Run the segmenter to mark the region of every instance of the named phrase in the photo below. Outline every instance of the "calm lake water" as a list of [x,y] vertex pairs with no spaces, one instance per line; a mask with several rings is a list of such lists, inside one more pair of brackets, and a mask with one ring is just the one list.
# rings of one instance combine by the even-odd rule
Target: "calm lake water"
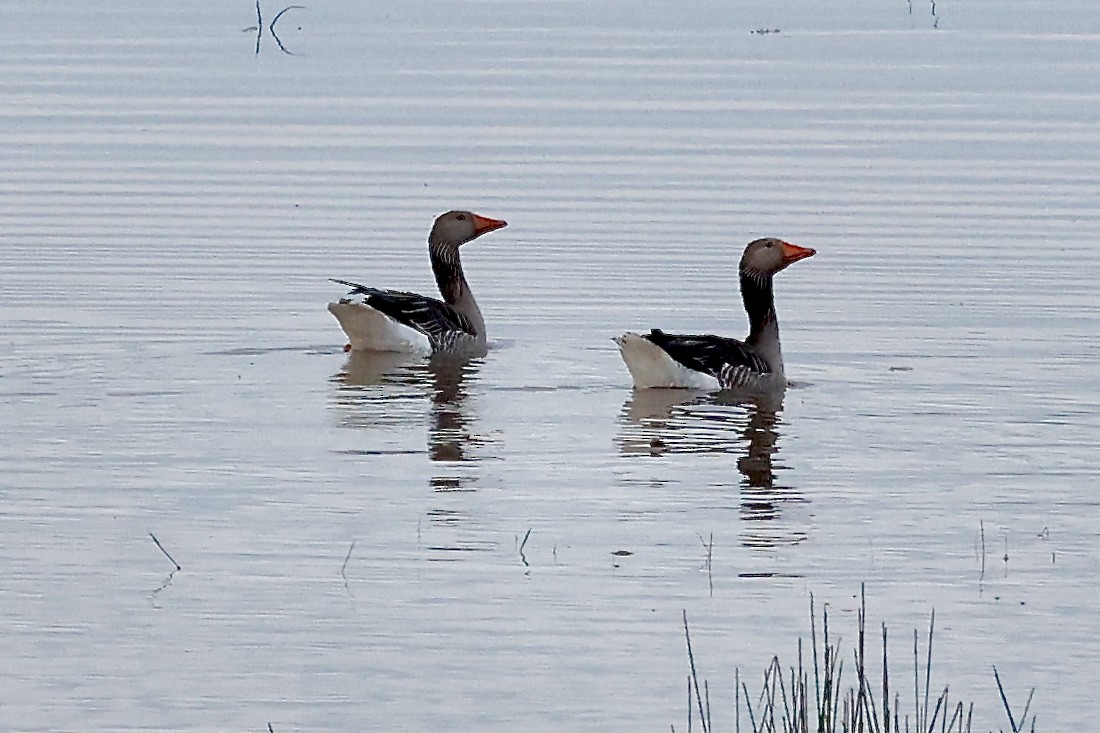
[[[975,702],[975,729],[1008,728],[990,670],[996,664],[1017,713],[1033,686],[1041,730],[1086,730],[1095,725],[1094,681],[1100,674],[1100,416],[1100,17],[1093,2],[878,2],[703,4],[540,2],[327,3],[288,8],[261,0],[262,34],[251,2],[156,4],[8,2],[0,32],[6,67],[0,82],[0,412],[0,729],[28,731],[95,730],[456,731],[685,730],[683,610],[689,615],[699,673],[709,678],[715,727],[732,731],[734,667],[754,680],[774,653],[793,664],[798,636],[807,636],[809,595],[831,608],[833,632],[854,640],[856,597],[866,581],[871,624],[888,623],[902,680],[910,634],[936,612],[934,684]],[[819,251],[776,279],[790,389],[782,405],[750,406],[696,393],[635,394],[610,337],[645,327],[744,335],[735,266],[745,241],[775,234]],[[465,248],[466,269],[490,326],[490,355],[463,367],[345,355],[343,335],[324,305],[344,292],[329,276],[431,293],[424,239],[434,215],[461,206],[511,223]],[[183,566],[176,573],[149,533]]]

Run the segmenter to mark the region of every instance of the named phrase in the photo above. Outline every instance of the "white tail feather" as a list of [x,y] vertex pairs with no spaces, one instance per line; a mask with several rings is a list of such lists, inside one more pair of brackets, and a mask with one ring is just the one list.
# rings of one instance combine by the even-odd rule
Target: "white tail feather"
[[672,359],[665,351],[637,333],[628,332],[614,339],[619,347],[623,359],[633,379],[635,389],[662,388],[673,388],[714,390],[719,387],[717,379],[707,374],[690,369]]
[[426,354],[431,352],[427,339],[423,334],[402,325],[375,309],[362,303],[347,301],[328,303],[328,309],[337,319],[349,340],[352,350]]

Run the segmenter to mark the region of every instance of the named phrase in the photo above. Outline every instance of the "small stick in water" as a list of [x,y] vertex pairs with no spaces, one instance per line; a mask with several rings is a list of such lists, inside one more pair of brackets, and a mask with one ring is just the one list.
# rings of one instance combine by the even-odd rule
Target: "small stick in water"
[[346,579],[345,570],[357,540],[353,540],[350,546],[340,571],[342,576]]
[[165,549],[156,537],[150,532],[149,535],[156,545],[165,556],[172,562],[178,572],[182,568],[174,559]]
[[529,567],[529,564],[524,553],[524,548],[529,538],[533,528],[529,528],[526,533],[522,541],[519,546],[518,551],[522,561],[525,566]]

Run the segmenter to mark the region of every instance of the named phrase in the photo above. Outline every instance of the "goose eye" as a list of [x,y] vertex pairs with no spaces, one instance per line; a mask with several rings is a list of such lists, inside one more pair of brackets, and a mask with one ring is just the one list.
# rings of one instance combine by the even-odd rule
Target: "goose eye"
[[457,219],[460,221],[464,221],[466,218],[466,216],[461,214],[457,216]]
[[773,242],[770,241],[766,243],[766,247],[768,248],[772,248],[773,246]]

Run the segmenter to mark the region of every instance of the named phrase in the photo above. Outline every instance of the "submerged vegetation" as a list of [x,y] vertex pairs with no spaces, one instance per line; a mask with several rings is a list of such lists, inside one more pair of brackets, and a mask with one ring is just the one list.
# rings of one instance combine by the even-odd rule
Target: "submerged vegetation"
[[[804,656],[803,643],[799,638],[796,665],[785,668],[776,655],[764,671],[760,692],[753,697],[738,668],[735,672],[735,731],[740,733],[744,716],[747,732],[760,733],[779,731],[786,733],[830,733],[854,731],[870,733],[904,733],[915,732],[972,733],[974,704],[951,700],[948,685],[933,699],[931,681],[935,610],[930,614],[922,676],[919,633],[913,630],[913,659],[912,702],[902,706],[902,693],[892,685],[888,662],[888,636],[886,624],[881,625],[881,679],[869,676],[865,651],[866,602],[861,589],[857,641],[851,653],[854,666],[854,681],[844,682],[845,655],[830,636],[828,608],[822,612],[820,640],[813,596],[810,600],[811,647],[809,660]],[[688,677],[688,732],[692,731],[697,720],[703,733],[712,733],[710,686],[706,678],[699,682],[686,611],[683,617],[690,671]],[[993,673],[1011,732],[1036,731],[1036,717],[1030,710],[1034,688],[1018,717],[1013,713],[995,666]]]

